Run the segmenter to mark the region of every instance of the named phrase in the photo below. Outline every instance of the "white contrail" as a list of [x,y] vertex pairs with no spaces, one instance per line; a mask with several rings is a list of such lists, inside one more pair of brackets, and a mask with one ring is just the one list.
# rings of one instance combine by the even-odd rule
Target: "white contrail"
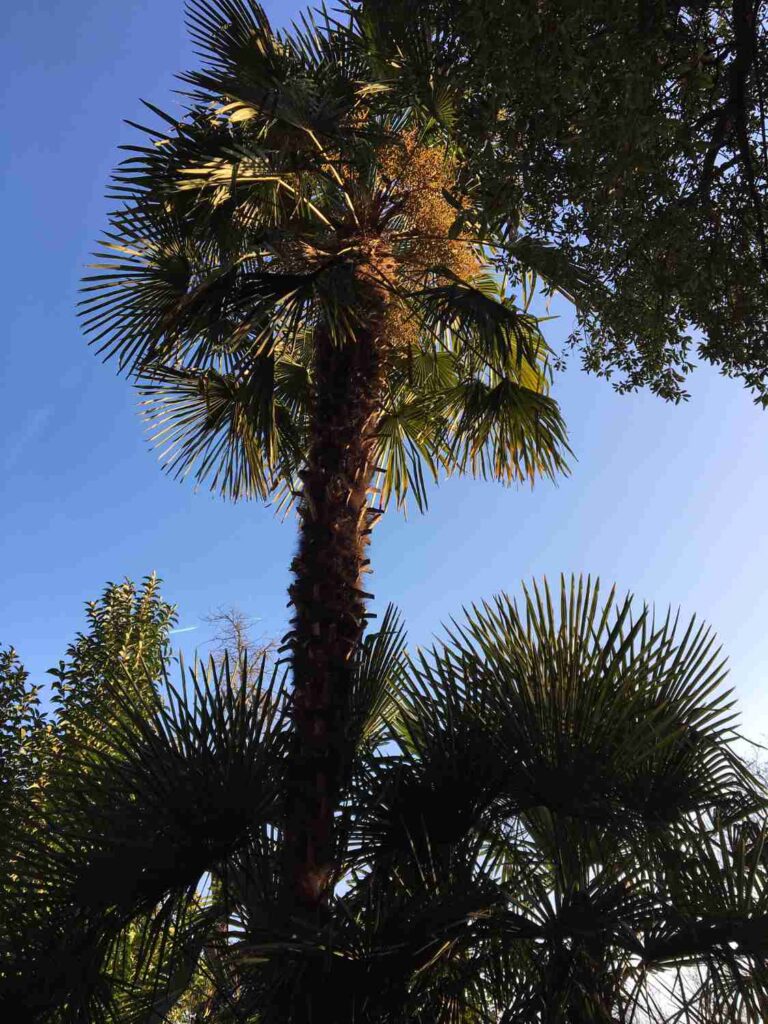
[[185,633],[196,630],[199,626],[190,626],[188,627],[180,628],[171,630],[170,633],[172,635],[176,634]]

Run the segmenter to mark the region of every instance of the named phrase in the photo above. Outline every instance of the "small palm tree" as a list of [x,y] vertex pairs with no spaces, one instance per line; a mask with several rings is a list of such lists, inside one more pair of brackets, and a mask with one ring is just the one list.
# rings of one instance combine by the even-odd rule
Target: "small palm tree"
[[537,320],[513,293],[531,283],[522,262],[515,281],[494,273],[495,254],[506,238],[480,226],[460,149],[452,142],[450,96],[420,100],[409,91],[407,70],[379,57],[365,22],[353,11],[343,24],[326,13],[283,34],[274,33],[254,0],[191,0],[187,13],[204,68],[183,77],[192,89],[186,114],[179,120],[163,114],[165,131],[152,130],[116,173],[115,188],[123,204],[113,215],[96,273],[87,279],[82,315],[93,342],[138,384],[155,439],[171,472],[205,480],[227,497],[298,501],[300,536],[291,585],[295,741],[292,760],[288,878],[297,903],[315,908],[329,892],[332,880],[333,815],[346,767],[340,753],[353,656],[366,622],[366,548],[372,527],[389,500],[426,505],[426,477],[467,471],[507,482],[560,472],[568,445],[557,406],[547,393],[546,348]]
[[88,763],[79,783],[69,769],[50,800],[48,826],[27,843],[11,910],[2,917],[7,940],[4,1007],[10,1018],[68,1024],[83,1020],[217,1022],[517,1022],[521,1024],[700,1024],[722,1020],[758,1024],[768,1012],[768,870],[764,790],[733,750],[735,718],[719,654],[707,629],[633,612],[631,602],[601,601],[598,586],[571,579],[556,592],[534,586],[520,608],[506,596],[475,609],[431,650],[408,659],[397,615],[388,612],[381,631],[356,648],[344,740],[351,767],[343,786],[336,852],[342,871],[323,918],[295,918],[280,901],[278,836],[287,821],[282,789],[290,710],[278,679],[254,702],[247,672],[195,673],[149,718],[133,713],[128,681],[114,683],[113,697],[127,713],[114,719],[110,745],[68,750],[72,766]]

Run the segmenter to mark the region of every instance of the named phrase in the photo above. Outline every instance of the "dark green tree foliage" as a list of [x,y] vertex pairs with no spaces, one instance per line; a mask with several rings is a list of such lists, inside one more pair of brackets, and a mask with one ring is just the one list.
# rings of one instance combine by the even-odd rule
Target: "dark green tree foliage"
[[[87,793],[86,778],[93,772],[92,784],[98,785],[99,751],[108,746],[108,738],[120,719],[140,717],[161,705],[159,686],[169,655],[169,631],[175,621],[175,609],[160,598],[158,577],[152,575],[137,586],[130,581],[107,585],[101,597],[86,606],[87,628],[68,648],[66,657],[53,672],[53,713],[47,717],[40,711],[40,686],[30,686],[27,673],[11,648],[0,653],[0,737],[2,756],[0,801],[0,991],[8,1019],[21,1019],[14,1010],[19,986],[26,986],[26,978],[37,977],[40,986],[34,998],[44,1007],[48,993],[73,971],[89,973],[88,961],[82,951],[90,948],[71,901],[53,898],[44,877],[30,889],[23,885],[28,857],[35,856],[44,831],[49,833],[48,855],[64,870],[75,863],[81,851],[67,847],[65,834],[59,833],[55,810],[64,794]],[[122,702],[115,701],[115,689],[131,680]],[[35,974],[31,965],[39,961],[39,969],[52,974]],[[95,833],[88,842],[99,842]],[[146,834],[140,841],[152,842]]]
[[[278,837],[285,821],[284,775],[289,716],[279,679],[263,687],[264,700],[249,700],[248,672],[197,668],[150,716],[118,715],[80,781],[60,787],[48,811],[48,828],[30,845],[17,886],[26,899],[67,910],[67,942],[53,943],[43,927],[35,940],[46,956],[29,959],[14,994],[16,1018],[35,1022],[154,1021],[179,1010],[178,999],[191,983],[198,994],[176,1019],[191,1022],[425,1022],[515,1022],[521,1024],[762,1022],[768,1009],[768,861],[765,856],[765,792],[733,750],[736,723],[719,652],[706,628],[653,618],[647,609],[600,597],[597,586],[571,579],[557,591],[533,587],[519,608],[505,596],[472,610],[434,648],[408,659],[398,618],[391,612],[357,652],[347,718],[348,771],[343,787],[333,894],[321,917],[295,918],[280,899]],[[83,766],[83,751],[73,746],[66,756]],[[120,684],[110,691],[120,706],[127,692]]]
[[681,397],[694,352],[747,384],[764,404],[768,363],[768,297],[766,95],[768,88],[768,22],[763,0],[429,0],[416,4],[400,0],[362,0],[370,29],[398,75],[461,138],[467,162],[480,187],[473,193],[480,216],[507,230],[510,264],[520,257],[575,299],[579,322],[572,338],[589,370],[613,375],[619,388],[647,385],[668,399]]
[[17,653],[12,647],[0,648],[0,859],[7,855],[5,842],[14,830],[17,822],[25,827],[33,825],[30,820],[49,748],[49,734],[40,705],[40,687],[30,684],[28,674],[21,663]]
[[86,606],[87,629],[68,647],[65,658],[51,673],[54,677],[52,698],[56,709],[55,726],[58,737],[64,741],[89,722],[107,722],[115,714],[110,702],[110,681],[130,677],[136,681],[138,708],[148,710],[157,699],[157,685],[170,658],[169,633],[176,621],[176,609],[160,598],[158,577],[154,574],[144,579],[140,587],[129,580],[107,584],[101,597]]

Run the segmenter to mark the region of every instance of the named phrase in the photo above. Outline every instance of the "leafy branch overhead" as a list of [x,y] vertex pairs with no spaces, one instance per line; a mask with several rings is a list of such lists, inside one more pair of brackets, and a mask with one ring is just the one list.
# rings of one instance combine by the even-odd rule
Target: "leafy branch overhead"
[[666,398],[684,397],[686,378],[697,356],[743,381],[764,404],[768,358],[768,147],[765,124],[768,87],[768,20],[764,0],[429,0],[416,4],[398,0],[361,0],[362,17],[398,87],[449,127],[463,155],[465,176],[479,218],[507,237],[498,262],[512,271],[522,263],[573,298],[578,322],[571,338],[588,370],[612,376],[620,389],[647,385]]

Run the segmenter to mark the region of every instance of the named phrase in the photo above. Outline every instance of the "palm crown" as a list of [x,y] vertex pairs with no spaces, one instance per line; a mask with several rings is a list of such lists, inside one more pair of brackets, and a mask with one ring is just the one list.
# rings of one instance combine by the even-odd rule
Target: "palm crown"
[[115,186],[127,204],[114,214],[97,273],[89,279],[83,308],[87,327],[100,349],[141,382],[155,436],[170,469],[205,479],[229,497],[268,497],[276,486],[295,491],[307,446],[307,416],[317,375],[312,346],[321,328],[339,345],[374,326],[379,355],[385,364],[375,405],[375,464],[382,473],[383,500],[412,493],[420,507],[425,502],[425,475],[464,469],[507,480],[563,469],[564,433],[555,403],[546,396],[545,347],[536,319],[515,303],[508,284],[492,273],[494,232],[475,233],[470,182],[463,181],[461,154],[451,143],[450,130],[434,115],[409,101],[391,61],[382,67],[356,24],[306,24],[284,36],[273,33],[257,4],[192,2],[188,19],[206,68],[184,77],[194,87],[188,114],[138,149],[118,170]]

